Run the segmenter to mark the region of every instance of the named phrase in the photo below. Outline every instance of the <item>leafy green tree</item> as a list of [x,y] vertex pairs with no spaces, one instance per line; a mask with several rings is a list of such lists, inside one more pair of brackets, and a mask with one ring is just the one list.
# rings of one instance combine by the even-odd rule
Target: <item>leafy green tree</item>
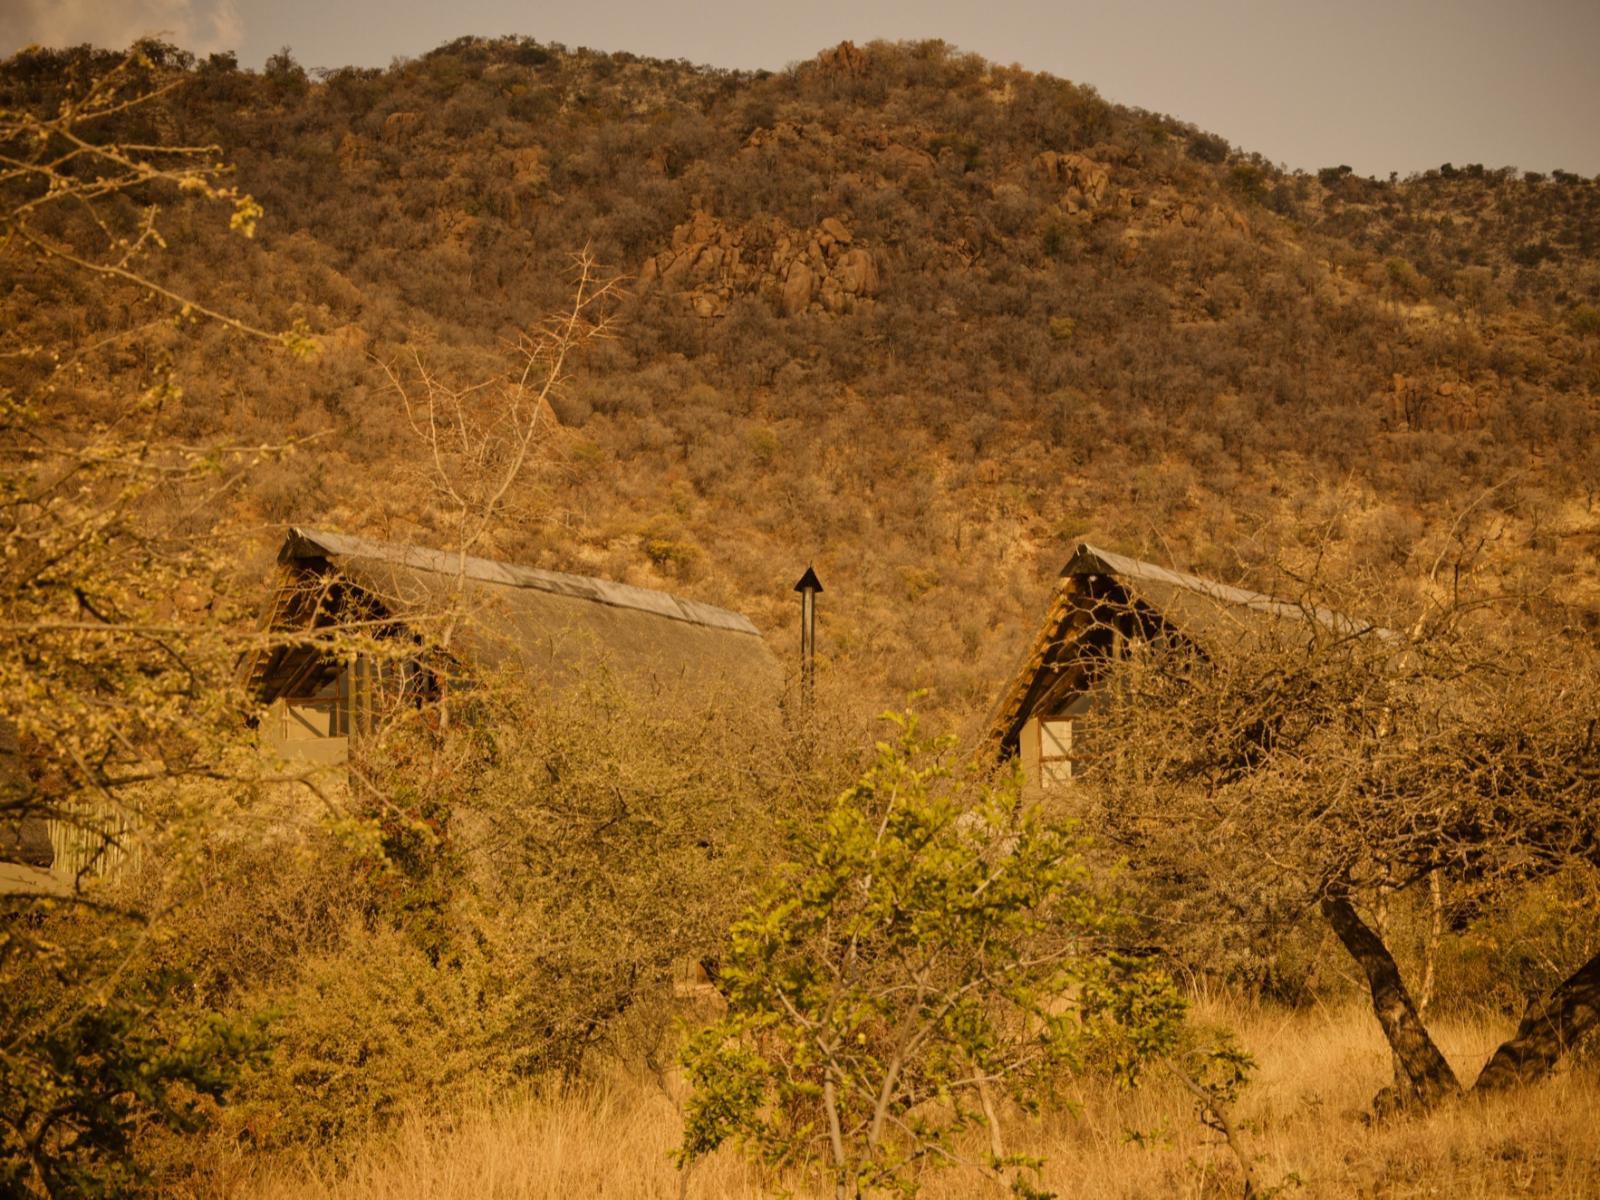
[[1397,304],[1403,301],[1417,301],[1427,292],[1427,283],[1412,264],[1405,259],[1397,256],[1386,259],[1384,263],[1384,275],[1393,300]]
[[[1018,774],[991,784],[954,763],[952,738],[927,738],[911,713],[891,716],[897,736],[879,744],[876,762],[838,800],[807,855],[781,870],[765,896],[733,927],[732,948],[720,982],[728,1003],[727,1015],[692,1039],[684,1057],[694,1084],[680,1159],[685,1168],[732,1137],[775,1166],[806,1159],[821,1148],[837,1197],[860,1196],[865,1188],[915,1192],[914,1173],[930,1165],[974,1164],[1021,1195],[1040,1195],[1029,1180],[1038,1163],[1006,1151],[997,1101],[1006,1094],[1025,1111],[1036,1107],[1055,1073],[1094,1051],[1126,1076],[1175,1045],[1184,1006],[1170,979],[1149,960],[1116,951],[1117,911],[1091,883],[1077,837],[1025,799]],[[972,1160],[967,1130],[987,1133],[987,1154]]]
[[1199,161],[1215,165],[1225,162],[1231,149],[1227,140],[1217,135],[1196,130],[1188,141],[1187,152],[1190,157]]
[[257,1058],[265,1046],[256,1021],[186,1013],[171,1004],[174,992],[188,984],[187,976],[150,964],[137,950],[126,923],[109,923],[86,911],[66,911],[46,920],[32,937],[20,937],[10,925],[0,929],[0,1155],[0,1194],[11,1196],[92,1197],[136,1194],[146,1175],[133,1149],[138,1130],[157,1126],[185,1134],[202,1126],[211,1107],[224,1096],[241,1066]]

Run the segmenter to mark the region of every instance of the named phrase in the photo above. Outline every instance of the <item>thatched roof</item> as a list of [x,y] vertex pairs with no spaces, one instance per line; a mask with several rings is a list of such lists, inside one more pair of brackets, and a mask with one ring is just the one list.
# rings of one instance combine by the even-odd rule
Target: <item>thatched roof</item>
[[1258,631],[1281,620],[1310,622],[1340,635],[1358,636],[1369,632],[1390,639],[1390,632],[1321,607],[1254,592],[1174,570],[1080,543],[1062,571],[1038,634],[999,697],[987,726],[986,743],[998,757],[1013,750],[1022,727],[1038,706],[1063,686],[1072,686],[1071,662],[1082,639],[1101,621],[1104,609],[1128,614],[1147,629],[1157,628],[1201,646]]
[[[435,550],[305,528],[291,528],[278,558],[284,574],[271,621],[276,627],[306,629],[331,620],[330,593],[342,590],[337,602],[374,606],[384,617],[425,637],[450,611],[462,614],[451,652],[478,669],[521,669],[556,684],[604,666],[645,687],[687,682],[692,687],[734,689],[751,698],[776,696],[782,674],[755,626],[742,614],[650,589]],[[290,646],[257,657],[245,665],[260,700],[272,701],[294,676],[296,650]]]

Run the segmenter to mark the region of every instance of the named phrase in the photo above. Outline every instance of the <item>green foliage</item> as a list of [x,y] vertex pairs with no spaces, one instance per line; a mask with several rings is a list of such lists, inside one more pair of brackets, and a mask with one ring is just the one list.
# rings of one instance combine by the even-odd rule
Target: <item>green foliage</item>
[[1180,1051],[1173,1058],[1173,1068],[1182,1072],[1199,1091],[1200,1115],[1202,1122],[1214,1128],[1250,1081],[1256,1066],[1254,1059],[1238,1045],[1231,1031],[1219,1028],[1191,1026],[1183,1040]]
[[[10,166],[0,184],[0,263],[7,274],[77,295],[95,319],[130,298],[160,306],[125,332],[143,351],[141,369],[116,381],[99,421],[82,420],[77,403],[89,330],[83,323],[35,340],[8,321],[0,328],[0,627],[0,726],[17,735],[0,761],[4,817],[50,821],[57,861],[39,890],[71,897],[34,904],[8,896],[0,941],[0,1188],[8,1194],[122,1195],[142,1181],[141,1139],[198,1127],[261,1045],[253,1021],[185,1005],[197,977],[163,954],[165,885],[181,875],[262,764],[249,752],[235,672],[253,610],[225,588],[231,550],[223,537],[202,537],[232,476],[287,448],[173,437],[167,417],[185,398],[171,363],[193,317],[273,343],[274,336],[192,299],[148,264],[167,245],[156,200],[191,199],[170,217],[176,227],[207,207],[230,242],[250,238],[262,207],[232,185],[215,145],[175,143],[154,116],[170,99],[194,59],[159,43],[143,42],[109,61],[81,54],[50,81],[56,93],[0,101],[0,150]],[[142,856],[149,890],[97,878],[110,869],[129,875]]]
[[780,450],[780,443],[776,432],[768,427],[758,427],[750,430],[748,437],[751,452],[757,462],[764,466],[770,466]]
[[1227,140],[1219,135],[1197,132],[1188,141],[1187,152],[1190,157],[1198,161],[1215,165],[1225,162],[1231,148]]
[[119,1196],[131,1194],[149,1178],[133,1146],[136,1132],[158,1130],[191,1133],[203,1127],[242,1068],[258,1060],[264,1047],[259,1023],[174,1008],[172,1000],[188,986],[186,976],[149,965],[129,923],[112,915],[83,911],[51,916],[40,905],[8,901],[0,938],[0,1160],[0,1192],[8,1196]]
[[1251,162],[1235,164],[1228,173],[1228,180],[1231,187],[1248,202],[1260,204],[1265,202],[1268,194],[1267,175],[1259,164]]
[[[694,1036],[683,1055],[696,1089],[688,1107],[681,1160],[687,1166],[729,1139],[738,1139],[775,1165],[824,1154],[840,1195],[875,1187],[915,1191],[914,1166],[960,1160],[964,1130],[988,1126],[998,1145],[994,1096],[1002,1091],[1027,1110],[1055,1073],[1092,1051],[1105,1053],[1127,1079],[1174,1044],[1184,1008],[1169,979],[1148,961],[1114,953],[1117,911],[1090,886],[1077,838],[1024,799],[1017,774],[990,784],[953,761],[951,739],[926,737],[909,713],[889,715],[897,736],[878,745],[877,761],[839,799],[804,857],[782,869],[759,903],[737,922],[720,984],[729,1006],[725,1018]],[[1026,1195],[1026,1162],[989,1160],[989,1170],[1009,1173]]]
[[691,579],[703,563],[704,553],[700,547],[686,537],[678,523],[669,516],[663,515],[651,519],[641,531],[641,546],[647,558],[658,569],[676,578]]
[[1041,250],[1049,259],[1068,259],[1083,246],[1083,234],[1079,225],[1058,215],[1054,216],[1047,215],[1040,223]]
[[1391,257],[1384,262],[1385,277],[1393,293],[1398,297],[1410,300],[1420,299],[1427,289],[1426,282],[1411,263],[1401,257]]
[[1457,936],[1443,939],[1438,967],[1443,1007],[1521,1018],[1530,997],[1547,994],[1579,964],[1600,951],[1600,893],[1594,868],[1585,865],[1571,867],[1530,885],[1508,903],[1480,912]]
[[1510,255],[1511,261],[1519,266],[1530,269],[1538,268],[1542,263],[1559,261],[1562,256],[1561,250],[1544,238],[1524,244],[1512,251]]

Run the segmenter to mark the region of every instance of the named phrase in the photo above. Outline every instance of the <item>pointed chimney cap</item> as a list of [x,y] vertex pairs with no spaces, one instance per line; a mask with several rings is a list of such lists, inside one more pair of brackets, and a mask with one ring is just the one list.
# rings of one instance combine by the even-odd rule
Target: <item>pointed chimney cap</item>
[[804,574],[794,587],[795,592],[811,592],[820,593],[825,589],[809,564]]

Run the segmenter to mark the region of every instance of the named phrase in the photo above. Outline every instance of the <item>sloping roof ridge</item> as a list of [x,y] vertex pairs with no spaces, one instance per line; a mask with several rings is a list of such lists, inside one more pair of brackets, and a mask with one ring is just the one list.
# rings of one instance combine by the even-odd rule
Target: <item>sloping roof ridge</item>
[[465,577],[475,581],[543,591],[616,607],[636,610],[707,627],[760,636],[759,630],[741,613],[651,589],[595,578],[466,556],[464,563],[458,555],[412,544],[388,542],[359,536],[295,526],[290,529],[284,553],[289,557],[310,557],[306,549],[320,556],[369,558],[435,574],[451,575],[462,569]]
[[1382,637],[1392,637],[1389,631],[1323,607],[1299,603],[1233,586],[1104,550],[1085,542],[1080,543],[1062,572],[1062,576],[1094,574],[1103,574],[1176,586],[1222,602],[1276,615],[1300,619],[1311,619],[1340,633],[1357,633],[1371,631]]

